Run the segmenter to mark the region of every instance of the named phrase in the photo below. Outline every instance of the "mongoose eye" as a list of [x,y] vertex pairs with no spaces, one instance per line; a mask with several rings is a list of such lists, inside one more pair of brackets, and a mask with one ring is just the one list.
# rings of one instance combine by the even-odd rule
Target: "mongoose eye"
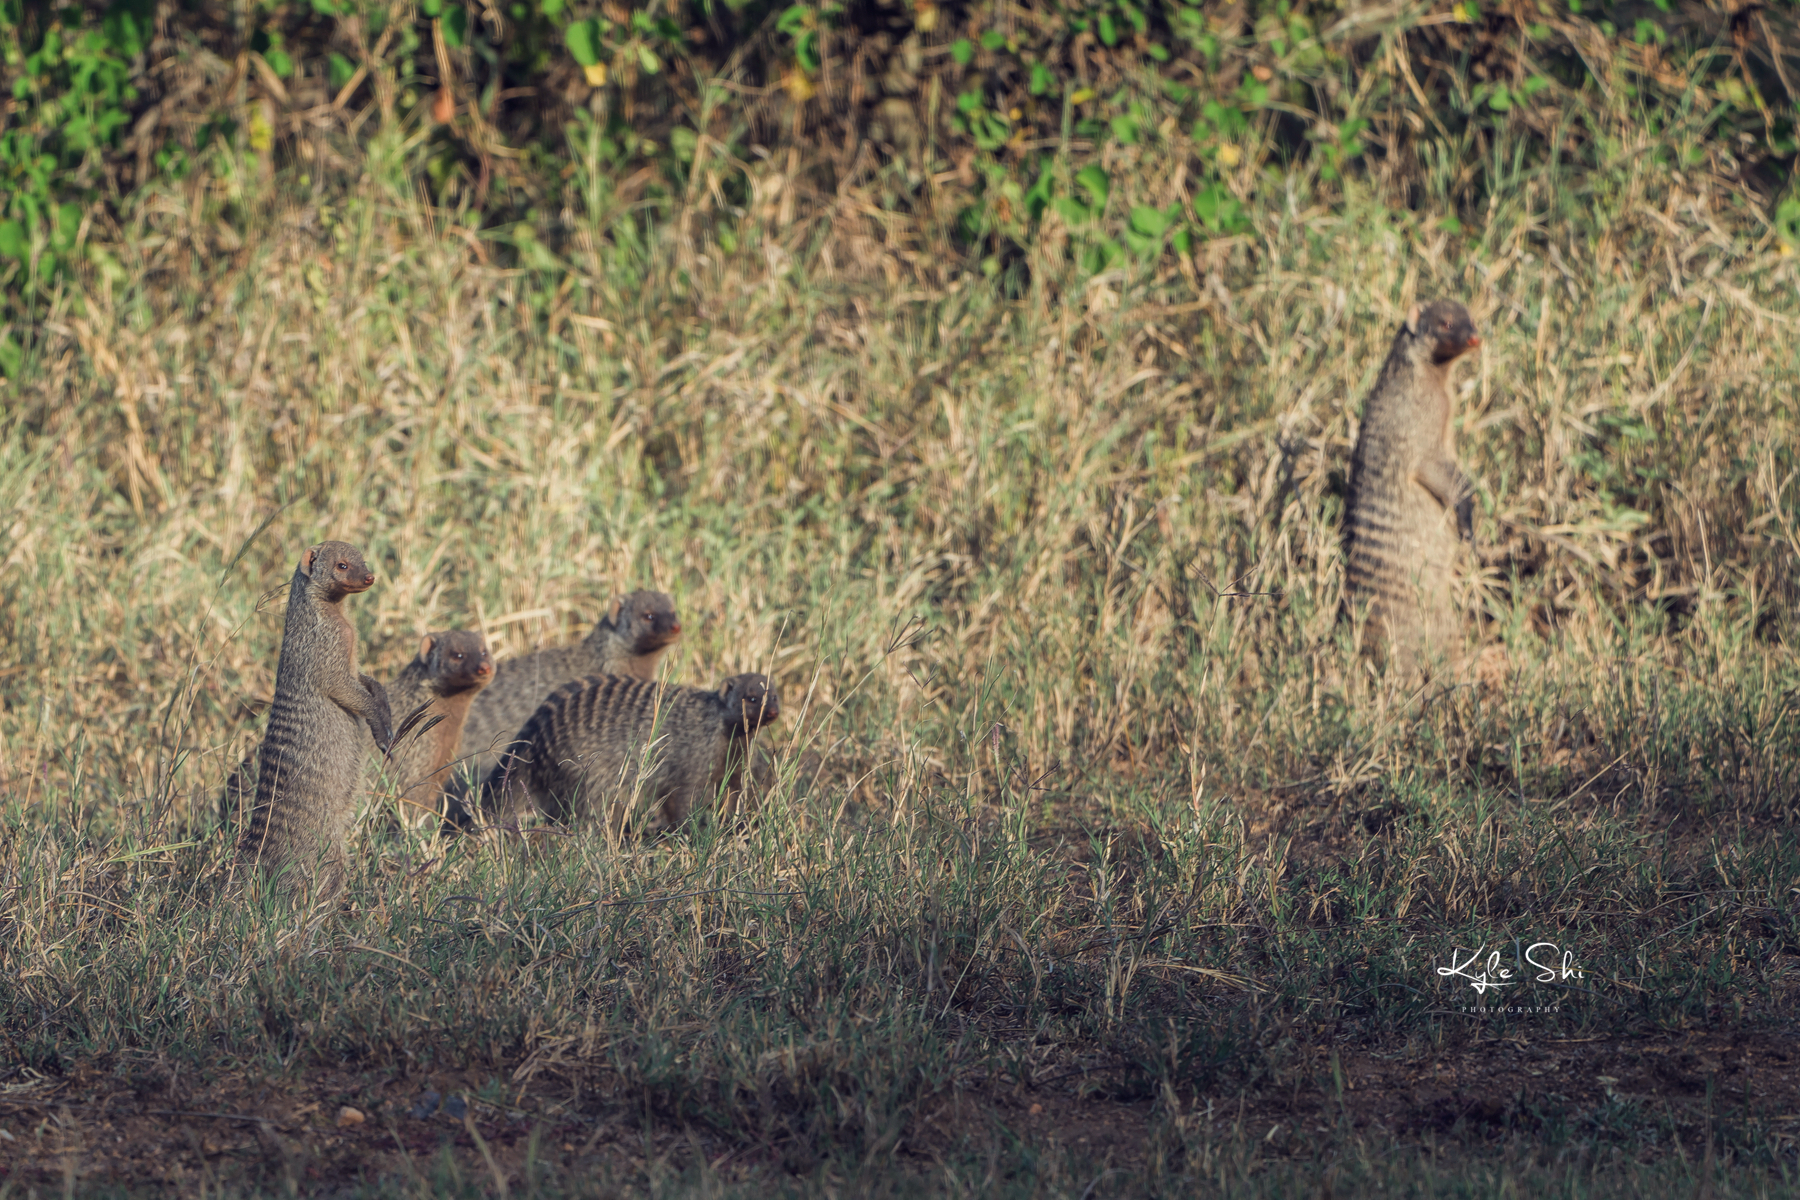
[[341,561],[337,563],[337,569],[341,571],[346,571],[350,568],[347,563]]

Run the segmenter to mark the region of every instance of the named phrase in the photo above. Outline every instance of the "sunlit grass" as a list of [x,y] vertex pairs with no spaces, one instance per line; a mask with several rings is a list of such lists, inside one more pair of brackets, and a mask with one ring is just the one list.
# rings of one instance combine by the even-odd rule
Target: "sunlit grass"
[[[597,202],[562,273],[491,267],[379,152],[362,186],[321,200],[266,198],[240,256],[146,242],[130,287],[65,294],[43,323],[0,427],[0,756],[3,996],[16,1080],[181,1070],[296,1093],[326,1072],[381,1123],[402,1118],[412,1082],[454,1072],[484,1118],[584,1132],[500,1154],[513,1186],[581,1191],[604,1169],[633,1189],[1058,1195],[1182,1193],[1206,1180],[1243,1191],[1456,1194],[1687,1195],[1711,1171],[1717,1195],[1751,1195],[1795,1168],[1792,1120],[1717,1082],[1672,1099],[1579,1073],[1552,1093],[1459,1083],[1502,1108],[1430,1127],[1359,1116],[1333,1081],[1340,1053],[1408,1065],[1484,1061],[1481,1046],[1792,1031],[1800,854],[1794,830],[1794,665],[1781,642],[1792,597],[1795,264],[1718,182],[1673,176],[1625,153],[1581,196],[1523,177],[1481,230],[1453,235],[1357,194],[1336,209],[1265,195],[1251,236],[1210,246],[1194,261],[1078,277],[1047,238],[1022,295],[968,275],[891,287],[877,273],[818,258],[819,228],[747,228],[738,253],[678,271],[670,224]],[[213,902],[230,861],[216,797],[271,690],[281,605],[258,603],[322,536],[361,545],[380,580],[346,605],[375,674],[397,672],[426,629],[481,628],[500,657],[583,632],[613,594],[643,586],[673,594],[687,629],[666,669],[681,683],[761,670],[781,687],[784,716],[758,740],[775,751],[782,783],[751,820],[613,848],[599,831],[452,843],[393,828],[376,796],[358,830],[349,909],[317,917]],[[1485,343],[1459,381],[1461,454],[1481,492],[1468,670],[1420,688],[1357,660],[1338,616],[1337,516],[1359,401],[1407,304],[1437,294],[1468,303]],[[1451,949],[1518,940],[1573,946],[1587,975],[1553,1016],[1464,1015],[1465,989],[1436,975]],[[1136,1132],[1116,1153],[1074,1142],[1078,1105],[1120,1107]],[[488,1189],[492,1172],[473,1150],[435,1165],[448,1189]],[[1471,1175],[1429,1154],[1479,1157]]]

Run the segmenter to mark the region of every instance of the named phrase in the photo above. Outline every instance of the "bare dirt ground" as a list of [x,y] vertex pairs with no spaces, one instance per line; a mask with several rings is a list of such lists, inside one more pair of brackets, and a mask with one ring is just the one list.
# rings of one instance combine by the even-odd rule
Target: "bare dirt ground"
[[[203,1078],[156,1063],[121,1061],[86,1063],[57,1078],[17,1069],[0,1092],[0,1185],[65,1191],[103,1186],[202,1193],[225,1187],[292,1186],[314,1195],[388,1179],[424,1181],[446,1171],[479,1182],[523,1180],[534,1162],[557,1172],[630,1180],[707,1165],[724,1181],[778,1183],[809,1164],[805,1146],[728,1143],[706,1130],[647,1118],[634,1097],[536,1089],[489,1104],[490,1080],[448,1071],[380,1078],[348,1072],[291,1079]],[[1317,1159],[1337,1146],[1367,1138],[1397,1145],[1447,1137],[1475,1147],[1512,1136],[1553,1137],[1557,1126],[1608,1119],[1666,1133],[1665,1152],[1699,1155],[1722,1121],[1757,1122],[1770,1142],[1791,1149],[1800,1139],[1800,1047],[1791,1029],[1761,1033],[1677,1031],[1646,1037],[1523,1037],[1422,1051],[1415,1045],[1342,1047],[1310,1046],[1325,1087],[1182,1097],[1174,1124],[1185,1136],[1255,1143],[1267,1159]],[[896,1166],[925,1174],[949,1155],[1003,1140],[1060,1149],[1130,1173],[1143,1162],[1162,1098],[1109,1099],[1103,1070],[1010,1089],[991,1084],[927,1100],[893,1150]]]

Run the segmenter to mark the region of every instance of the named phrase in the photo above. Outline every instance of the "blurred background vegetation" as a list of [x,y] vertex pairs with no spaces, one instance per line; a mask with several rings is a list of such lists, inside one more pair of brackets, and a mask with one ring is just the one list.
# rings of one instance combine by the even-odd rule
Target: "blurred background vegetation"
[[[0,76],[7,97],[0,134],[0,287],[12,326],[0,341],[0,370],[17,375],[32,313],[76,264],[123,279],[143,238],[168,229],[170,200],[243,231],[255,179],[294,165],[299,189],[322,195],[366,170],[362,149],[382,131],[394,132],[422,190],[507,262],[551,268],[569,254],[597,165],[618,176],[624,197],[679,221],[693,254],[739,254],[750,210],[773,202],[781,224],[857,213],[837,240],[876,236],[889,279],[974,265],[1025,285],[1029,246],[1067,238],[1071,259],[1090,274],[1130,257],[1187,256],[1197,241],[1247,231],[1246,204],[1255,193],[1296,187],[1329,205],[1360,185],[1451,230],[1482,221],[1504,181],[1547,165],[1597,167],[1613,134],[1590,108],[1595,97],[1624,98],[1652,127],[1679,126],[1653,153],[1678,167],[1705,167],[1737,182],[1789,244],[1800,238],[1800,203],[1791,190],[1799,64],[1793,2],[1541,0],[1453,3],[1158,0],[832,2],[551,0],[129,0],[82,5],[0,2]],[[1119,186],[1150,144],[1181,166],[1172,187]],[[759,192],[758,162],[773,159],[781,177],[773,195]]]

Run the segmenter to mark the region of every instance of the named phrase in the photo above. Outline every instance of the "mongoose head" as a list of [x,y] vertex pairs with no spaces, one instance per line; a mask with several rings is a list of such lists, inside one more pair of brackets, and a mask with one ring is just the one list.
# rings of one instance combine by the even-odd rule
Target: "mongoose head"
[[651,654],[679,640],[682,628],[671,598],[665,592],[637,591],[616,599],[600,626],[625,641],[633,655]]
[[780,715],[780,702],[776,691],[765,676],[753,672],[730,677],[718,688],[727,710],[727,724],[732,732],[749,734]]
[[458,630],[426,634],[422,639],[418,656],[427,666],[428,676],[439,695],[449,696],[480,689],[492,680],[494,673],[493,663],[481,634],[473,631]]
[[1453,301],[1439,300],[1423,305],[1415,305],[1410,311],[1400,336],[1413,340],[1415,361],[1421,358],[1435,365],[1446,365],[1481,343],[1469,314],[1463,305]]
[[310,590],[331,601],[341,600],[344,596],[367,590],[375,582],[375,575],[367,566],[359,549],[345,542],[332,540],[320,543],[308,549],[300,562],[300,571],[311,580]]

